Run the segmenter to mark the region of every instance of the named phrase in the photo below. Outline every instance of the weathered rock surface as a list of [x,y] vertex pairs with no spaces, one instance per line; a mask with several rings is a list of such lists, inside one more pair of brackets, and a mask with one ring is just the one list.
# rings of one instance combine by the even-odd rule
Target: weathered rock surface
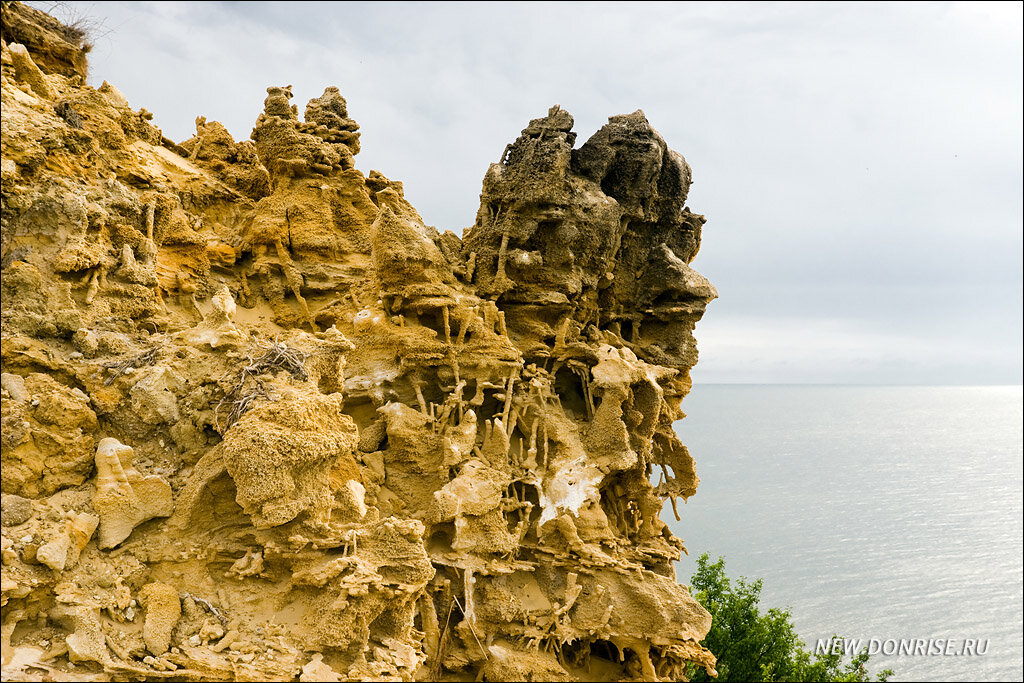
[[578,148],[571,115],[557,107],[530,123],[485,175],[477,221],[461,237],[426,226],[395,180],[355,169],[359,130],[336,87],[309,102],[301,119],[289,87],[271,87],[249,141],[234,141],[223,125],[198,118],[196,136],[177,146],[110,85],[88,87],[80,35],[39,12],[14,1],[2,6],[2,586],[4,679],[347,680],[677,680],[691,663],[713,669],[714,657],[700,646],[711,617],[676,580],[673,564],[684,547],[659,518],[664,500],[693,496],[698,483],[693,460],[673,431],[696,357],[693,329],[716,290],[689,265],[698,251],[704,218],[685,207],[692,171],[638,112],[616,117]]

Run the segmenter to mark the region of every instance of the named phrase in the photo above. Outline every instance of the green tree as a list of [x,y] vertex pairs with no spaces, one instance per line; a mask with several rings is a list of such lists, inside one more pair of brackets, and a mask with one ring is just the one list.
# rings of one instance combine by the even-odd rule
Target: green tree
[[[762,614],[759,606],[762,583],[760,579],[750,582],[743,576],[734,583],[726,576],[724,558],[712,563],[707,552],[698,557],[697,569],[691,579],[691,589],[695,598],[712,614],[712,626],[703,643],[718,659],[718,681],[845,681],[858,682],[871,680],[867,667],[869,657],[866,648],[846,662],[841,654],[812,654],[797,635],[788,609],[771,608]],[[695,667],[690,673],[693,681],[713,681],[702,668]],[[894,673],[890,668],[877,674],[876,680],[885,681]]]

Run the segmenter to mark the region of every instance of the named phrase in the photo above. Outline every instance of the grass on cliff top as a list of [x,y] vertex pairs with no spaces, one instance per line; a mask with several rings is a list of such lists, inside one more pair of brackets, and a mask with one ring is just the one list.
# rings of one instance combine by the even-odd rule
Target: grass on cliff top
[[107,28],[103,20],[85,14],[80,8],[67,2],[35,2],[26,4],[41,11],[57,20],[57,27],[63,38],[87,54],[92,50],[97,39],[103,38],[111,34],[111,29]]

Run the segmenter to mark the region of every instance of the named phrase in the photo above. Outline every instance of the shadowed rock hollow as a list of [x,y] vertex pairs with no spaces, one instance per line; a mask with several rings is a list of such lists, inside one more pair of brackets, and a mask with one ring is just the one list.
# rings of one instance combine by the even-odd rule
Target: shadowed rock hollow
[[677,680],[694,664],[713,670],[714,657],[699,645],[711,618],[674,576],[682,545],[659,518],[664,500],[693,496],[698,482],[692,458],[673,431],[696,357],[693,329],[716,290],[689,265],[698,251],[704,218],[685,207],[691,170],[639,112],[616,117],[578,148],[571,115],[557,106],[529,124],[485,174],[477,220],[461,237],[426,226],[395,180],[355,169],[360,134],[338,89],[329,88],[299,115],[290,87],[271,87],[249,141],[235,141],[221,124],[198,118],[195,137],[175,145],[110,84],[86,86],[84,53],[58,22],[19,3],[4,3],[2,58],[2,563],[3,679],[346,680]]

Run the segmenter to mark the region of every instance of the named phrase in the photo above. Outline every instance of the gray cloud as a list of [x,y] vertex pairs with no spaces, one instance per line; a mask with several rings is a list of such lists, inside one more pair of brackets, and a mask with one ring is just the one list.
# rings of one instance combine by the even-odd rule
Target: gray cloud
[[196,115],[223,121],[236,137],[247,137],[268,85],[292,83],[300,103],[330,85],[339,85],[364,133],[357,165],[404,181],[409,198],[430,223],[457,231],[473,222],[482,174],[524,125],[557,101],[574,114],[582,138],[596,130],[608,116],[643,108],[651,122],[694,167],[691,207],[709,216],[703,251],[695,263],[723,293],[698,328],[703,360],[693,374],[697,381],[1020,383],[1022,372],[1022,20],[1020,4],[583,4],[69,3],[67,10],[103,21],[91,59],[92,79],[115,83],[136,107],[150,108],[166,135],[178,140],[191,136]]

